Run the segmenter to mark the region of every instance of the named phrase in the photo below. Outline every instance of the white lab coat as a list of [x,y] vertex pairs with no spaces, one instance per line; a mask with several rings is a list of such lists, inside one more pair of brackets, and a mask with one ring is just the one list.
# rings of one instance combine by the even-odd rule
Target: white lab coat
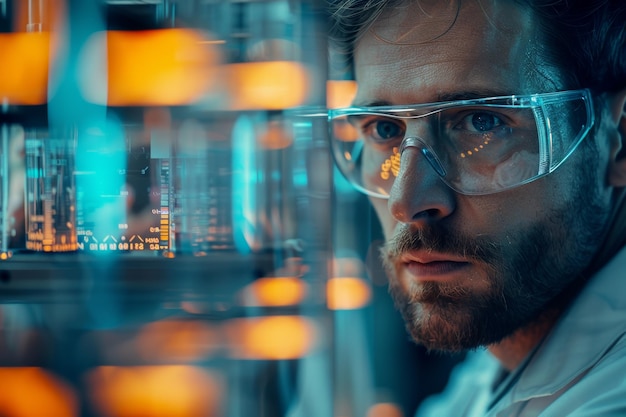
[[520,366],[493,389],[494,385],[503,371],[498,362],[485,350],[470,353],[467,359],[451,375],[450,382],[444,393],[425,401],[418,411],[417,417],[619,417],[626,416],[626,248],[623,248],[604,268],[597,273],[562,317],[552,331],[536,349]]

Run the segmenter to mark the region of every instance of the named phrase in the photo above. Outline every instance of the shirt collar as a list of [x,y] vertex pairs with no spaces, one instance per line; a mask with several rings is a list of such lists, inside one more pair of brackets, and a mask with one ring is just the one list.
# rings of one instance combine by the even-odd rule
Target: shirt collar
[[626,333],[626,278],[623,273],[626,268],[626,248],[622,248],[612,260],[591,279],[551,332],[511,377],[517,381],[505,397],[510,397],[506,404],[554,394],[566,386],[599,361],[606,352],[618,339]]

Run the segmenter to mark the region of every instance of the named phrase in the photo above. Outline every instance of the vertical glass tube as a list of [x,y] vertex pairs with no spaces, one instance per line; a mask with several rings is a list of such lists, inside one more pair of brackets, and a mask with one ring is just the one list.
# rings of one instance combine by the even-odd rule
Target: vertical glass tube
[[9,166],[10,162],[9,147],[10,136],[9,132],[10,126],[2,123],[0,134],[0,193],[0,258],[7,258],[10,254],[8,247],[9,234],[8,236],[10,215],[9,206]]
[[171,216],[173,209],[173,189],[172,182],[173,178],[172,155],[172,135],[170,127],[155,127],[150,132],[151,163],[155,167],[153,183],[155,186],[156,197],[158,198],[157,207],[157,214],[159,219],[158,226],[154,229],[158,234],[158,243],[152,244],[152,249],[167,253],[171,250],[172,231],[171,230]]
[[173,195],[175,199],[174,211],[172,220],[175,230],[175,246],[178,253],[203,256],[210,252],[221,251],[230,251],[234,250],[233,233],[233,220],[231,195],[242,190],[233,190],[231,182],[231,175],[233,171],[231,158],[232,146],[228,133],[230,129],[230,116],[221,114],[216,121],[210,115],[203,120],[191,118],[183,120],[178,128],[173,160],[175,177]]
[[118,122],[110,119],[108,123],[94,124],[81,130],[77,146],[76,179],[78,201],[77,208],[77,213],[79,244],[80,249],[89,252],[109,253],[124,250],[124,242],[123,237],[126,225],[126,197],[124,193],[124,186],[126,162],[126,143],[124,134]]
[[210,216],[209,178],[206,174],[210,168],[209,157],[208,135],[201,123],[193,119],[189,119],[182,122],[178,136],[176,158],[176,204],[174,210],[174,220],[176,251],[197,256],[205,256],[210,249],[208,235]]
[[27,130],[25,139],[26,165],[26,248],[31,250],[45,252],[65,252],[77,250],[76,219],[76,201],[74,168],[77,130],[71,126],[66,128],[38,129]]

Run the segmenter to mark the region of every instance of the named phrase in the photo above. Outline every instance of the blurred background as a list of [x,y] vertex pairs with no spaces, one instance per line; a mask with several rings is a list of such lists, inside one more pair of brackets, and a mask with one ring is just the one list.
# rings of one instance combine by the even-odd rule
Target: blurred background
[[386,292],[386,278],[377,256],[382,237],[370,206],[335,171],[328,146],[326,108],[349,105],[356,88],[348,75],[329,66],[324,2],[299,0],[0,0],[0,405],[0,417],[227,417],[250,416],[388,417],[411,416],[422,398],[441,389],[456,358],[430,354],[410,342]]

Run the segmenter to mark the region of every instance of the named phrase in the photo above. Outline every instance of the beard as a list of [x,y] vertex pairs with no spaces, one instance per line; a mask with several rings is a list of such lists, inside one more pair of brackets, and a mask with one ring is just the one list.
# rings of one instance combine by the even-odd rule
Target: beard
[[[441,221],[419,229],[404,225],[382,249],[383,264],[389,275],[389,290],[395,305],[404,318],[407,330],[415,341],[428,349],[455,352],[499,342],[519,329],[560,312],[576,294],[584,279],[584,272],[600,245],[610,210],[603,204],[592,168],[595,164],[589,163],[581,169],[581,178],[574,187],[573,196],[565,206],[552,210],[543,220],[520,232],[515,232],[515,238],[506,236],[500,240],[487,236],[469,237],[449,229]],[[406,251],[422,250],[461,255],[475,265],[481,265],[487,279],[487,287],[480,291],[455,283],[430,281],[403,286],[398,278],[401,265],[397,259]]]

